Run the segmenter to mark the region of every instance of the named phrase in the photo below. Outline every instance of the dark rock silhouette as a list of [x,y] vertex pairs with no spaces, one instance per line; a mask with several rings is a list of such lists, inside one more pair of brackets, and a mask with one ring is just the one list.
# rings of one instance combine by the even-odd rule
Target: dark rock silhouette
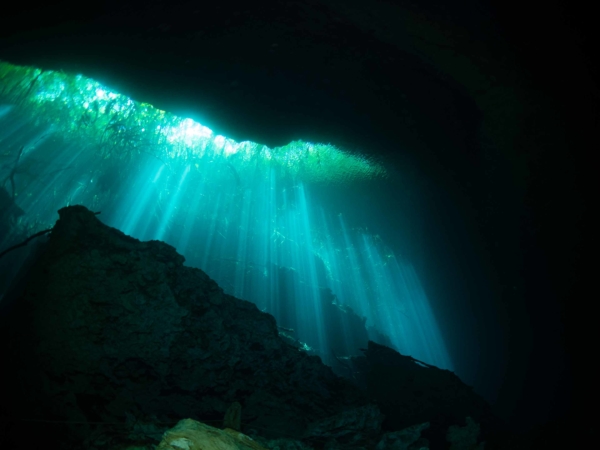
[[428,365],[409,356],[402,355],[394,350],[369,340],[368,348],[363,350],[364,356],[350,358],[356,383],[368,393],[369,397],[376,401],[385,417],[382,426],[384,430],[399,430],[428,421],[432,425],[423,434],[436,446],[432,448],[444,448],[446,430],[454,424],[464,423],[467,416],[482,424],[482,430],[490,436],[504,428],[504,424],[492,414],[490,405],[469,386],[462,382],[453,372]]
[[368,404],[367,397],[349,382],[337,376],[315,356],[309,356],[279,338],[274,317],[258,310],[254,304],[227,295],[201,270],[183,266],[184,258],[172,247],[159,241],[141,242],[101,223],[92,212],[81,206],[64,207],[48,241],[25,277],[24,288],[12,294],[10,312],[3,317],[0,345],[7,365],[3,365],[3,417],[17,429],[28,424],[20,420],[56,421],[45,434],[44,442],[51,442],[51,431],[87,438],[102,424],[124,425],[127,417],[166,424],[165,429],[184,417],[222,424],[225,412],[232,402],[239,401],[243,408],[242,429],[266,436],[302,437],[312,423]]
[[[141,444],[157,443],[162,433],[186,417],[220,427],[224,417],[243,433],[268,439],[281,438],[306,441],[314,448],[372,448],[379,443],[405,439],[388,433],[431,422],[426,439],[444,439],[449,425],[462,424],[467,415],[481,423],[484,434],[490,407],[451,372],[423,364],[369,340],[365,356],[344,359],[352,381],[339,377],[317,357],[300,350],[291,337],[282,338],[274,318],[249,302],[229,296],[201,270],[183,266],[184,259],[173,247],[158,241],[141,242],[101,223],[94,213],[81,206],[63,208],[47,242],[42,244],[4,300],[0,328],[0,348],[4,359],[0,423],[9,431],[0,443],[6,448],[63,445],[57,448],[104,448],[125,442]],[[332,326],[344,318],[364,331],[364,321],[351,311],[341,314],[330,293],[324,292]],[[21,440],[35,422],[38,433]],[[236,411],[225,413],[233,403]]]

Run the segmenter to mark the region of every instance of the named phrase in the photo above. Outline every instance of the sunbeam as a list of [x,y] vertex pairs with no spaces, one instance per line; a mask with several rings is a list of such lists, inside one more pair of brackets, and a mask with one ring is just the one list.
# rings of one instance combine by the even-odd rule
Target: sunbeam
[[[367,230],[373,224],[366,216],[364,226],[349,225],[342,210],[333,209],[322,199],[322,193],[356,183],[387,177],[384,164],[358,154],[345,152],[333,146],[296,141],[274,150],[259,144],[233,141],[195,122],[175,116],[117,94],[85,77],[2,64],[0,123],[1,174],[4,187],[26,213],[19,219],[21,228],[32,232],[52,224],[60,207],[79,203],[102,213],[102,221],[140,240],[162,240],[172,245],[185,256],[188,265],[202,268],[229,294],[255,303],[259,308],[274,315],[279,325],[328,364],[334,364],[336,357],[358,353],[366,343],[366,336],[358,336],[347,318],[339,322],[338,316],[357,317],[372,340],[380,341],[429,364],[448,369],[453,367],[428,298],[411,263],[396,255],[381,236]],[[4,248],[22,234],[1,237]],[[349,195],[345,209],[352,210],[353,200]]]

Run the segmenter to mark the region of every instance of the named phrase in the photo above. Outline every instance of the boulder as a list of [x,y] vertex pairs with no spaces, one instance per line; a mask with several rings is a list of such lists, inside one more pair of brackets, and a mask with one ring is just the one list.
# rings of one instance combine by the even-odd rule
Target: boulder
[[228,428],[223,430],[209,426],[191,419],[183,419],[176,426],[166,432],[156,450],[266,450],[265,448],[244,434]]

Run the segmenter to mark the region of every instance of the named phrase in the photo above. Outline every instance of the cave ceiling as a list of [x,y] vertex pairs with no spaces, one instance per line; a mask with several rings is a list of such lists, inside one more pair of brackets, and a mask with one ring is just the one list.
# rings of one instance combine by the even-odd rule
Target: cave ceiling
[[[228,0],[218,2],[109,0],[89,4],[52,0],[41,6],[18,2],[0,27],[0,60],[87,75],[132,98],[196,120],[220,134],[239,141],[249,140],[275,147],[296,139],[333,144],[345,149],[384,157],[391,171],[420,184],[437,215],[429,222],[450,224],[453,209],[474,225],[469,234],[480,233],[511,273],[522,229],[534,230],[535,226],[522,220],[548,221],[546,215],[553,214],[544,197],[575,195],[566,191],[565,166],[564,150],[574,145],[564,133],[562,108],[571,117],[573,110],[557,104],[561,95],[569,102],[589,96],[592,87],[576,61],[576,49],[551,19],[551,4],[542,11],[522,5],[518,15],[487,3],[468,1],[450,5],[436,0],[413,2],[406,0],[291,0],[241,4]],[[562,185],[555,183],[555,170],[563,171]],[[533,206],[538,219],[523,210]],[[540,77],[528,70],[537,65]],[[562,64],[553,64],[558,54]]]
[[[518,14],[498,4],[470,1],[450,5],[436,0],[413,2],[406,0],[290,0],[240,4],[229,0],[219,2],[108,0],[87,4],[52,0],[41,5],[17,2],[9,16],[4,12],[0,36],[0,60],[87,75],[132,98],[196,120],[218,133],[239,141],[250,140],[273,147],[286,144],[295,139],[334,144],[344,149],[386,157],[390,168],[425,185],[432,180],[438,192],[447,192],[464,214],[471,215],[495,247],[503,247],[499,231],[518,227],[524,201],[541,206],[540,216],[548,213],[542,196],[564,194],[565,190],[556,186],[553,170],[564,170],[563,149],[573,145],[564,132],[564,117],[574,112],[557,103],[560,96],[568,102],[599,94],[578,64],[578,50],[553,18],[553,2],[542,10],[522,4]],[[528,70],[538,64],[538,78]],[[585,120],[583,111],[577,119],[577,127]]]
[[234,2],[100,2],[90,9],[64,2],[51,3],[40,9],[24,8],[3,30],[0,45],[0,58],[13,62],[86,74],[137,100],[148,102],[162,109],[194,118],[219,133],[239,141],[250,140],[272,146],[284,145],[295,139],[336,144],[343,148],[448,167],[477,166],[485,160],[480,144],[482,132],[504,136],[517,133],[513,123],[494,124],[494,119],[515,113],[514,71],[509,50],[501,39],[490,16],[476,10],[448,12],[444,6],[418,5],[407,2],[323,0],[275,2],[241,5]]

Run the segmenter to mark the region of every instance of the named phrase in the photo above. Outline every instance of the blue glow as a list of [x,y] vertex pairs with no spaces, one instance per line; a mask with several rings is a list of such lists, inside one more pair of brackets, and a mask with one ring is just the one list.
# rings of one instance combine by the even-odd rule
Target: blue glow
[[[125,194],[125,198],[119,207],[120,212],[118,213],[122,218],[122,224],[121,231],[129,235],[144,235],[148,221],[144,223],[140,224],[141,220],[149,209],[149,203],[157,193],[155,185],[163,172],[165,166],[161,165],[151,182],[143,177],[137,179],[131,189]],[[153,167],[152,166],[147,169],[149,175],[151,175]]]
[[0,118],[9,113],[12,108],[12,106],[8,105],[0,105]]
[[[261,309],[272,313],[284,327],[293,329],[295,337],[321,354],[326,363],[331,361],[332,336],[327,333],[328,292],[338,308],[349,308],[366,319],[366,325],[389,337],[392,345],[401,352],[446,369],[452,366],[427,296],[411,263],[395,255],[378,235],[349,227],[342,211],[327,211],[312,178],[302,181],[293,175],[301,172],[303,158],[318,158],[322,148],[314,144],[290,144],[285,161],[289,167],[299,167],[296,172],[283,176],[270,166],[257,164],[256,144],[234,142],[190,120],[184,120],[176,127],[159,128],[173,145],[164,160],[139,152],[134,160],[101,160],[93,154],[94,144],[90,143],[89,148],[71,145],[59,138],[52,140],[53,130],[49,128],[33,133],[31,124],[14,119],[10,107],[0,107],[0,141],[8,149],[24,145],[23,159],[32,169],[34,177],[20,172],[16,178],[19,204],[27,213],[28,220],[51,224],[56,218],[56,211],[65,205],[78,203],[102,212],[101,220],[141,240],[158,239],[168,242],[186,257],[187,264],[203,269],[230,294],[252,301]],[[91,84],[90,88],[97,98],[108,102],[117,97]],[[261,159],[269,160],[275,157],[275,151],[265,147],[260,150]],[[187,147],[195,157],[177,158]],[[351,340],[351,330],[343,329],[344,339]],[[45,92],[46,98],[60,93]],[[349,197],[347,207],[351,209],[353,200]],[[357,157],[351,164],[363,164]],[[232,163],[244,160],[244,166]]]

